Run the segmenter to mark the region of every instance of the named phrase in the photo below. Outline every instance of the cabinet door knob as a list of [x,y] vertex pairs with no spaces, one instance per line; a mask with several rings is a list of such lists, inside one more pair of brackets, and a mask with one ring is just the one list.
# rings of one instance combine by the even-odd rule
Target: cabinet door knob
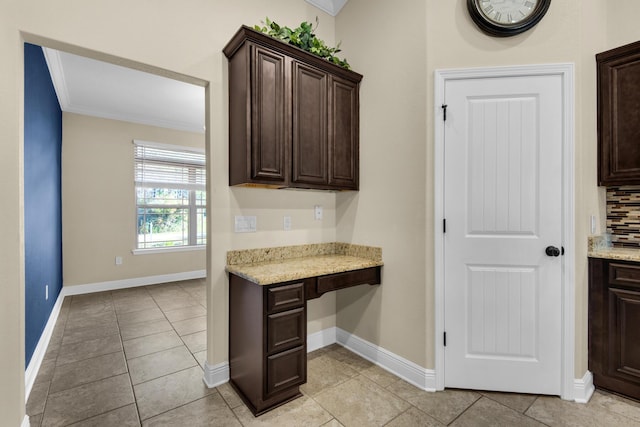
[[545,250],[546,255],[552,257],[556,257],[560,256],[561,252],[560,249],[554,246],[547,246]]

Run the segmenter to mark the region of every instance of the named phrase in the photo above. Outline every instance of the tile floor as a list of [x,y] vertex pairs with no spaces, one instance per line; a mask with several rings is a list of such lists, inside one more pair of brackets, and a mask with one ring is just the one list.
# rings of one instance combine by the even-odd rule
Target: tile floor
[[254,417],[227,383],[212,390],[204,387],[202,366],[206,356],[206,320],[204,280],[193,280],[160,285],[70,297],[65,300],[51,342],[27,404],[31,426],[263,426],[444,426],[640,426],[640,404],[598,390],[587,406],[566,401],[554,397],[455,390],[433,393],[422,391],[336,344],[308,355],[308,381],[302,388],[304,396],[258,418]]

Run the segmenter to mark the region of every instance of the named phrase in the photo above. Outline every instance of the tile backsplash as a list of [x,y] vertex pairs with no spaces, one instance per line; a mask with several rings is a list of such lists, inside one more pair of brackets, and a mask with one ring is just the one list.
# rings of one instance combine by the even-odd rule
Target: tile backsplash
[[607,232],[611,234],[611,239],[614,247],[621,247],[640,248],[640,186],[619,186],[617,187],[608,187],[606,196],[607,212]]

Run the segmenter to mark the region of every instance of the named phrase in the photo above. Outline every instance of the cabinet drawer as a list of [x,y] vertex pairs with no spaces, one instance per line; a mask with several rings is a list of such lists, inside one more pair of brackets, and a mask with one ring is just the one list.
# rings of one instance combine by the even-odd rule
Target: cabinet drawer
[[609,282],[610,284],[631,286],[640,288],[640,266],[614,263],[609,263]]
[[304,283],[301,282],[288,285],[275,287],[267,289],[267,312],[270,313],[285,310],[302,306],[304,302]]
[[299,308],[290,311],[269,315],[267,321],[267,353],[277,352],[295,346],[303,345],[306,338],[306,322],[304,308]]
[[306,382],[306,358],[305,345],[267,357],[266,395],[270,395],[286,389],[290,387],[297,386]]
[[374,268],[370,268],[318,277],[317,282],[317,292],[320,294],[352,286],[363,284],[368,284],[372,285],[380,283],[380,269],[375,267]]

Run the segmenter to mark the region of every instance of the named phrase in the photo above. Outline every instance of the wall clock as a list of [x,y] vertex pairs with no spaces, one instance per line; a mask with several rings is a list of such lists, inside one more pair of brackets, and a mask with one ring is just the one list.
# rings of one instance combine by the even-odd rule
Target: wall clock
[[479,28],[486,33],[493,36],[504,37],[513,36],[521,33],[533,27],[543,18],[549,7],[551,0],[467,0],[467,5],[470,16]]

